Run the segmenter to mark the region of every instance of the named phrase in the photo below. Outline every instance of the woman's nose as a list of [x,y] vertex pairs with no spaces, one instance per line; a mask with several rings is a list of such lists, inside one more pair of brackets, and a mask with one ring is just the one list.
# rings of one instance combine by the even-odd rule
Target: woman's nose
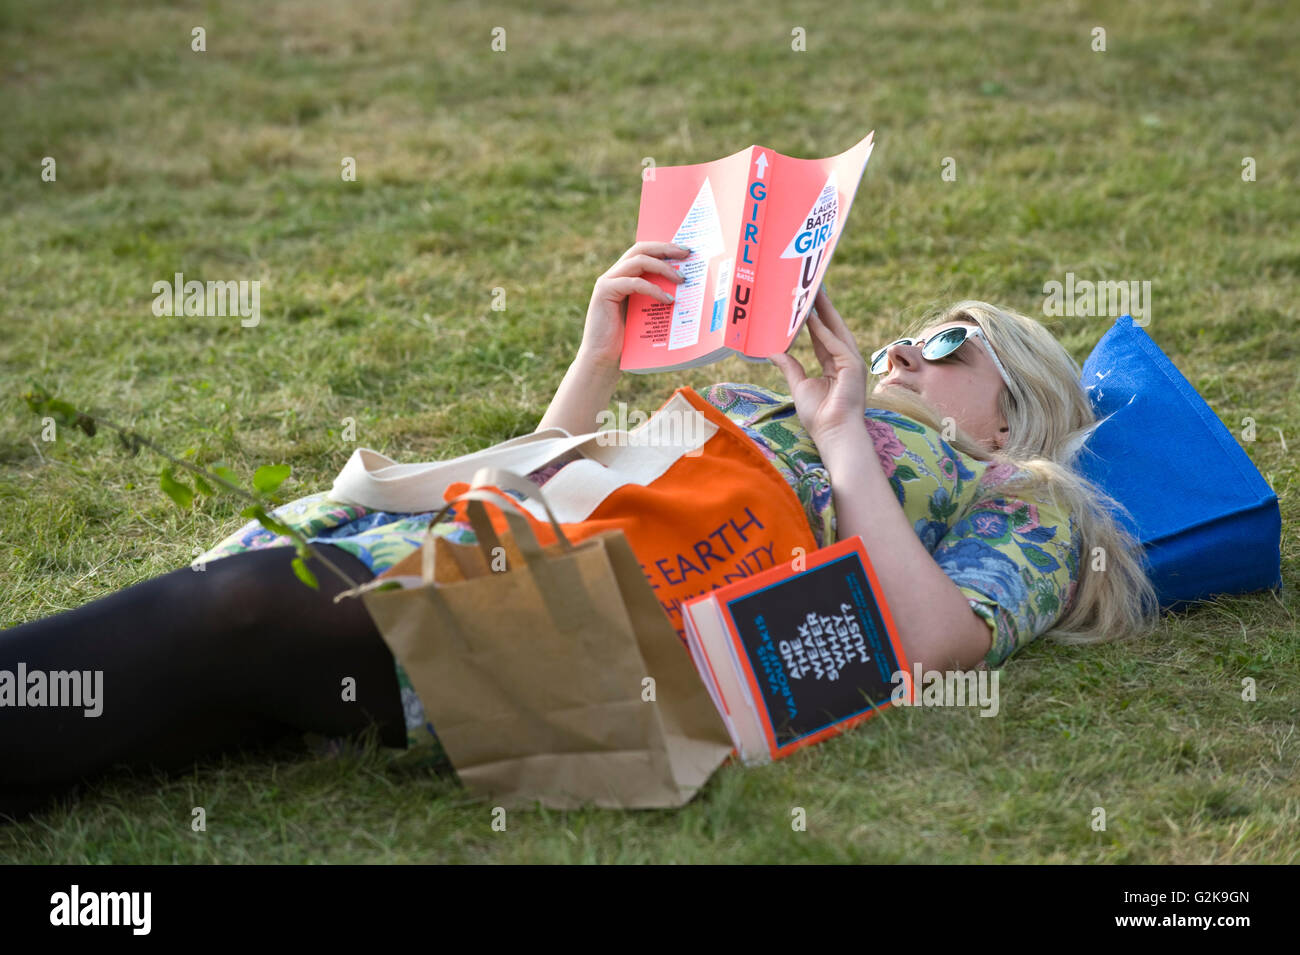
[[919,365],[921,351],[920,346],[896,343],[890,346],[887,353],[891,366],[904,368],[910,370],[915,371]]

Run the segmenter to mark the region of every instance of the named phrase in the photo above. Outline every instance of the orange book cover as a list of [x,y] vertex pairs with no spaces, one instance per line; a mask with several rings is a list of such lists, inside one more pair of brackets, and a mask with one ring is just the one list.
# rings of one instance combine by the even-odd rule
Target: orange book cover
[[[741,704],[753,710],[766,740],[767,758],[776,759],[851,728],[890,705],[897,674],[901,674],[904,700],[912,697],[910,666],[876,575],[859,535],[807,554],[804,568],[788,561],[687,602],[690,609],[713,602],[725,626],[725,656],[715,644],[712,655],[697,637],[692,649],[710,670],[702,675],[730,727]],[[718,668],[732,667],[740,681],[718,680]],[[744,699],[726,698],[727,685],[739,685]]]
[[848,150],[831,158],[806,160],[790,157],[756,145],[714,162],[652,168],[643,180],[636,240],[669,241],[692,250],[688,258],[669,261],[686,279],[679,284],[649,273],[645,277],[676,298],[671,304],[635,292],[629,298],[620,369],[640,373],[676,370],[708,364],[734,353],[756,362],[788,349],[806,317],[843,229],[872,149],[874,132]]

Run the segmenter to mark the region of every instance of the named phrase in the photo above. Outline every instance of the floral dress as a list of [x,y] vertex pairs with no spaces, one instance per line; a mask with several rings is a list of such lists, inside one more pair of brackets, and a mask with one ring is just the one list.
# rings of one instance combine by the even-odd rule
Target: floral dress
[[[892,411],[868,408],[864,419],[888,481],[920,540],[990,629],[991,647],[982,665],[995,667],[1046,631],[1062,616],[1076,590],[1081,542],[1074,516],[1052,502],[988,493],[989,486],[1015,476],[1015,469],[975,460],[954,450],[935,430]],[[798,496],[819,547],[838,540],[832,491],[827,472],[789,397],[756,385],[721,383],[706,388],[700,395],[749,435]],[[377,575],[419,548],[433,513],[391,513],[333,501],[323,491],[275,508],[273,515],[315,541],[339,546],[362,561]],[[410,750],[428,752],[436,748],[436,733],[400,662],[396,663]],[[206,561],[254,549],[289,545],[289,539],[270,533],[254,521],[243,526],[197,559]],[[442,520],[433,532],[458,544],[476,542],[468,521]],[[563,459],[527,475],[540,487],[569,461]]]

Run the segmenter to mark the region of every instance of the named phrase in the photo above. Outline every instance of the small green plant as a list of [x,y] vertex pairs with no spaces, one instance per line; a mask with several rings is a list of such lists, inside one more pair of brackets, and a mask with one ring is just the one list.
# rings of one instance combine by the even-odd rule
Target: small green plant
[[[37,382],[31,381],[32,389],[21,396],[33,413],[53,419],[58,425],[84,432],[89,437],[94,437],[101,426],[114,431],[122,447],[134,457],[143,448],[147,448],[168,461],[159,472],[160,489],[182,509],[189,509],[198,495],[213,496],[220,487],[252,503],[239,513],[245,518],[254,519],[271,533],[288,537],[297,551],[292,566],[297,577],[310,588],[319,589],[319,582],[306,563],[308,556],[317,558],[351,588],[358,584],[309,542],[301,532],[270,515],[267,508],[286,503],[276,492],[292,472],[287,464],[261,465],[253,474],[251,492],[240,486],[238,476],[228,467],[218,462],[206,470],[185,459],[198,453],[196,448],[188,449],[183,457],[174,456],[145,437],[100,415],[79,410],[70,403],[54,396]],[[193,473],[193,487],[177,477],[176,467]]]

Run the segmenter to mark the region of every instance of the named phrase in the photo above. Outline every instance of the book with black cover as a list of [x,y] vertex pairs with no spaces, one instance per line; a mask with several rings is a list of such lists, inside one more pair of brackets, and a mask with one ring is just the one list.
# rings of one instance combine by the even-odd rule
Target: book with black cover
[[685,602],[683,615],[690,652],[714,702],[723,717],[742,761],[748,764],[766,762],[845,731],[890,705],[897,672],[908,685],[910,668],[878,581],[860,537],[854,536]]

